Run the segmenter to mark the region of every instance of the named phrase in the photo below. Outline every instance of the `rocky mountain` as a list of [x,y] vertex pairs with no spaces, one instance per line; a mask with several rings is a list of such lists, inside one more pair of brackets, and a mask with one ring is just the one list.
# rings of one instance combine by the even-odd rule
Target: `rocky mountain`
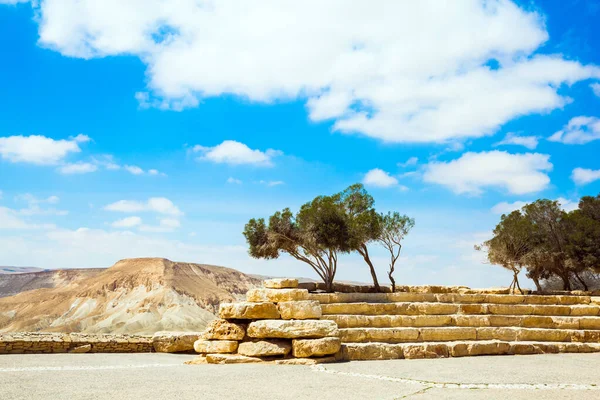
[[34,267],[16,267],[4,266],[0,266],[0,275],[7,274],[19,274],[37,272],[43,271],[43,269]]
[[87,269],[46,271],[0,277],[0,295],[8,296],[0,299],[0,332],[34,331],[104,333],[126,333],[149,334],[162,330],[201,330],[213,319],[220,303],[242,299],[248,289],[259,286],[262,281],[232,269],[215,266],[177,262],[157,258],[121,260],[109,269]]

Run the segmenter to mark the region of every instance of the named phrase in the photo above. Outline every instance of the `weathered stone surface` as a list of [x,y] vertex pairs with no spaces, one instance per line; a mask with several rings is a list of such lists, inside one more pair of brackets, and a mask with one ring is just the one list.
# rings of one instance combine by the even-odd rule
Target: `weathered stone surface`
[[291,352],[292,345],[289,341],[277,340],[261,340],[259,341],[249,341],[240,343],[238,350],[238,354],[246,356],[256,357],[279,356],[285,356]]
[[198,332],[156,332],[153,337],[153,342],[154,350],[157,352],[171,353],[192,351],[194,348],[194,342],[198,340],[202,334]]
[[255,288],[248,291],[246,295],[247,301],[252,302],[275,302],[275,303],[287,301],[294,301],[307,300],[309,295],[307,289],[277,289]]
[[316,338],[330,336],[338,336],[339,332],[335,322],[326,320],[262,320],[250,323],[247,330],[248,336],[256,338],[288,338],[292,339],[299,338]]
[[596,330],[594,329],[600,330],[600,318],[596,317],[581,317],[579,320],[580,325],[580,329],[581,329]]
[[466,340],[475,340],[477,336],[476,329],[467,327],[446,327],[442,328],[421,328],[420,331],[421,332],[420,339],[422,341],[443,341]]
[[265,361],[260,358],[254,357],[250,357],[234,354],[208,354],[206,357],[207,363],[212,364],[233,364],[256,363],[265,363]]
[[208,363],[206,357],[206,356],[202,355],[204,356],[199,356],[191,360],[184,362],[184,364],[189,365],[199,365],[206,364]]
[[320,319],[322,315],[322,311],[320,303],[317,301],[305,300],[307,301],[299,301],[281,302],[276,304],[282,319]]
[[299,284],[297,279],[285,278],[280,278],[276,279],[271,279],[263,281],[263,287],[273,289],[296,288],[297,288]]
[[194,344],[194,350],[198,353],[206,354],[209,353],[234,353],[238,348],[238,342],[231,340],[197,340]]
[[511,341],[515,341],[517,337],[517,328],[507,327],[485,327],[481,328],[476,328],[476,340],[494,340]]
[[600,315],[600,305],[592,304],[588,305],[577,305],[566,308],[570,310],[570,314],[567,315],[576,316],[596,316]]
[[73,353],[78,354],[87,353],[91,351],[92,349],[91,343],[86,345],[82,345],[74,348],[69,351],[69,353]]
[[474,342],[463,342],[453,343],[449,346],[450,356],[455,357],[487,355],[497,355],[508,354],[511,348],[510,344],[508,342],[496,341],[476,341]]
[[347,329],[339,329],[341,341],[345,343],[362,342],[372,341],[370,342],[384,342],[391,343],[417,341],[421,331],[417,328],[351,328]]
[[275,364],[282,365],[313,365],[327,363],[332,363],[338,361],[335,357],[321,357],[319,358],[292,358],[280,360],[275,360]]
[[491,326],[490,320],[490,316],[484,315],[456,315],[451,318],[452,320],[451,324],[455,326],[462,327],[476,327]]
[[350,343],[342,345],[342,358],[345,360],[376,360],[399,359],[404,359],[404,350],[403,345],[399,344],[378,343],[374,343]]
[[409,359],[437,358],[447,358],[449,355],[449,350],[447,345],[443,344],[436,344],[425,343],[421,344],[413,344],[404,346],[404,358]]
[[202,336],[202,339],[209,340],[242,340],[245,336],[246,331],[243,325],[232,323],[222,319],[216,319],[211,322]]
[[296,339],[292,341],[292,353],[296,358],[318,357],[330,355],[337,353],[341,347],[341,339],[334,337],[325,337],[327,338],[313,339]]
[[219,316],[224,319],[276,319],[280,318],[280,314],[275,304],[271,302],[262,302],[258,303],[250,302],[238,302],[236,303],[221,303],[219,312]]

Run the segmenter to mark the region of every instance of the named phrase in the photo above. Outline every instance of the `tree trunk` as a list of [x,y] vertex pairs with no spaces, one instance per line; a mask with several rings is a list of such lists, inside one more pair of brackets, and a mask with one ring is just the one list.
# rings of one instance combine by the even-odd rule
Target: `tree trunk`
[[333,284],[334,277],[332,276],[327,276],[325,282],[326,292],[331,293],[335,292],[334,291]]
[[542,292],[542,288],[540,282],[539,283],[539,278],[536,276],[532,276],[531,278],[533,281],[536,287],[536,289],[538,292]]
[[523,294],[523,292],[520,286],[518,279],[518,273],[520,272],[514,272],[514,279],[515,285],[518,289],[521,294]]
[[392,269],[388,272],[388,276],[389,278],[391,283],[391,287],[392,293],[395,293],[396,285],[395,278],[394,280],[393,275],[394,269]]
[[375,269],[370,259],[367,246],[364,244],[362,244],[358,251],[363,257],[363,258],[368,265],[369,266],[373,281],[374,287],[377,293],[381,291],[377,276],[375,270]]
[[568,271],[567,273],[561,274],[560,277],[562,279],[563,283],[563,290],[567,291],[571,291],[571,286]]
[[577,279],[583,286],[585,291],[589,291],[587,283],[583,280],[577,272],[574,272],[574,274]]

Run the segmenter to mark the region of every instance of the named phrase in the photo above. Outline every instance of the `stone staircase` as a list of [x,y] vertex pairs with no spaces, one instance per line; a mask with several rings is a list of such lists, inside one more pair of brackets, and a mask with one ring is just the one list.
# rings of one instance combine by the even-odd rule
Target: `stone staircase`
[[600,298],[580,295],[525,295],[485,293],[470,293],[464,289],[456,289],[456,293],[345,293],[323,294],[311,293],[308,298],[321,302],[322,318],[336,322],[343,345],[341,358],[349,360],[363,360],[409,358],[424,358],[477,355],[554,353],[563,352],[600,352]]

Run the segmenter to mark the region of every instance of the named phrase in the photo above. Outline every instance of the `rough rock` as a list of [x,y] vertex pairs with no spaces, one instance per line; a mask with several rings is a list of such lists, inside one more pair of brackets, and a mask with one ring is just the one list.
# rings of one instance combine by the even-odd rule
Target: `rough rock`
[[87,353],[91,351],[92,350],[92,346],[89,344],[85,345],[82,345],[74,348],[69,351],[69,353],[73,353],[78,354]]
[[429,344],[425,343],[421,344],[408,345],[404,346],[404,358],[409,359],[436,358],[444,358],[449,356],[449,352],[447,344]]
[[489,355],[497,355],[508,354],[511,348],[510,343],[498,341],[482,341],[478,342],[462,342],[454,343],[449,346],[450,355],[454,357]]
[[313,339],[296,339],[292,341],[292,352],[294,356],[298,358],[317,357],[331,355],[337,353],[341,347],[341,339],[334,337],[325,337],[327,338]]
[[255,357],[280,356],[285,356],[290,353],[292,346],[289,341],[275,340],[262,340],[258,341],[241,342],[238,348],[238,354],[246,356]]
[[275,289],[294,288],[298,288],[299,283],[297,279],[285,278],[280,278],[278,279],[273,279],[265,280],[263,284],[265,288]]
[[208,354],[206,357],[207,363],[212,364],[232,364],[255,363],[261,363],[266,362],[260,358],[254,357],[250,357],[234,354]]
[[293,301],[308,300],[308,290],[304,289],[277,289],[255,288],[248,291],[246,295],[247,301],[252,302],[275,302],[275,303],[287,301]]
[[250,323],[247,330],[248,336],[258,338],[287,338],[291,339],[302,338],[317,338],[329,336],[338,336],[339,332],[335,322],[327,320],[262,320]]
[[246,331],[243,325],[232,323],[222,319],[218,319],[212,321],[209,325],[206,331],[203,333],[202,338],[208,340],[242,340],[245,336]]
[[305,300],[307,301],[300,301],[280,302],[277,306],[282,319],[320,319],[322,315],[322,311],[320,303],[316,301]]
[[236,303],[221,303],[219,314],[221,318],[226,319],[276,319],[280,318],[280,313],[276,305],[271,302],[262,302],[258,303],[250,302],[240,302]]
[[194,349],[197,353],[201,353],[205,354],[210,353],[234,353],[238,348],[238,342],[231,340],[204,340],[200,339],[194,343]]
[[194,348],[194,342],[198,340],[202,334],[198,332],[156,332],[153,337],[153,345],[156,352],[170,353],[185,352],[192,351]]
[[189,365],[197,365],[206,364],[208,363],[206,357],[206,356],[202,355],[204,356],[199,356],[191,360],[184,362],[184,364]]
[[335,357],[331,357],[311,358],[292,358],[280,360],[276,360],[274,364],[283,365],[313,365],[325,363],[332,363],[338,361]]

